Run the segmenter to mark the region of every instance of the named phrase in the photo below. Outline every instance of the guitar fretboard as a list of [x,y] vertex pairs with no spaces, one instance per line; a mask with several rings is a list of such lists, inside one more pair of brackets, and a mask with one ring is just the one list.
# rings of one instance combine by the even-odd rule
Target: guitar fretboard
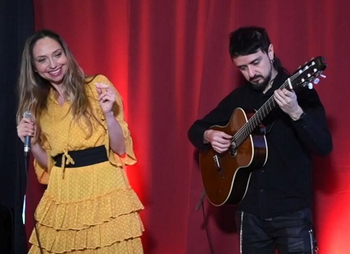
[[[247,137],[254,131],[266,116],[275,108],[276,104],[273,94],[254,114],[234,135],[230,141],[235,143],[237,147],[242,144]],[[301,72],[297,72],[294,74],[285,81],[284,82],[280,87],[281,90],[290,86],[291,86],[295,79],[299,76]]]

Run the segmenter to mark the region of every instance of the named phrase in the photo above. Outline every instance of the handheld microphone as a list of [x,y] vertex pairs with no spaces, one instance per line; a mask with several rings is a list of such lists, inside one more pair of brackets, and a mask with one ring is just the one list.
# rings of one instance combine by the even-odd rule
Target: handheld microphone
[[[26,155],[30,150],[30,146],[31,138],[30,136],[26,136],[24,142],[24,151]],[[31,119],[31,113],[30,111],[26,111],[25,113],[24,111],[23,118],[30,119]]]

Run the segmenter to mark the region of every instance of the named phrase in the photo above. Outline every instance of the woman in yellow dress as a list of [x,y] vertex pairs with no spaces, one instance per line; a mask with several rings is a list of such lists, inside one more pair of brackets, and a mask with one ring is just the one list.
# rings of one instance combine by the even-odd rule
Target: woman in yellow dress
[[[20,95],[17,115],[17,133],[23,142],[27,136],[31,137],[30,149],[34,157],[34,166],[39,182],[47,184],[47,188],[35,212],[36,226],[29,240],[32,245],[28,253],[114,253],[143,253],[141,238],[143,226],[138,212],[144,208],[130,185],[123,169],[123,165],[133,165],[136,161],[131,136],[124,118],[122,100],[117,91],[108,79],[102,75],[90,76],[85,75],[60,35],[48,30],[40,30],[27,39],[23,50],[18,90]],[[27,110],[31,113],[31,117],[22,117]]]

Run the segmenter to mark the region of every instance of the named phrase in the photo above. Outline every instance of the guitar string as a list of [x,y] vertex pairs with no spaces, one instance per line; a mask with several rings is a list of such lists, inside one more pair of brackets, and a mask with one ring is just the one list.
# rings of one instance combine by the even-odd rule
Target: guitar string
[[[275,102],[273,96],[271,96],[260,108],[240,129],[236,132],[231,140],[231,142],[235,142],[237,148],[249,135],[250,131],[254,130],[258,125],[267,113],[275,107]],[[281,86],[279,89],[283,89],[287,86],[287,82],[285,81]],[[291,79],[292,79],[296,78],[292,76]]]
[[[273,96],[271,96],[261,107],[240,129],[240,130],[236,132],[231,140],[231,142],[235,142],[235,146],[238,147],[250,134],[261,122],[264,118],[276,105],[276,103]],[[302,74],[305,69],[305,67],[303,71],[301,69],[292,75],[289,79],[292,82]],[[278,88],[281,89],[286,88],[289,84],[288,79]],[[306,79],[305,81],[302,83],[305,83]],[[312,76],[308,77],[309,78]]]

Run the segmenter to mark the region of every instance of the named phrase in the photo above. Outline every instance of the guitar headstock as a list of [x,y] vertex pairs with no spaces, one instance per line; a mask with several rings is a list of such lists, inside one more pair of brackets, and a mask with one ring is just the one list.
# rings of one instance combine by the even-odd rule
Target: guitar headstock
[[326,69],[327,65],[326,66],[325,60],[322,56],[318,56],[318,57],[313,58],[302,66],[297,69],[297,70],[290,78],[291,83],[287,84],[286,85],[287,88],[291,86],[292,86],[294,90],[295,88],[300,87],[306,87],[306,85],[309,89],[313,89],[313,84],[317,84],[319,81],[318,76],[324,77],[326,77],[322,75],[322,72]]

